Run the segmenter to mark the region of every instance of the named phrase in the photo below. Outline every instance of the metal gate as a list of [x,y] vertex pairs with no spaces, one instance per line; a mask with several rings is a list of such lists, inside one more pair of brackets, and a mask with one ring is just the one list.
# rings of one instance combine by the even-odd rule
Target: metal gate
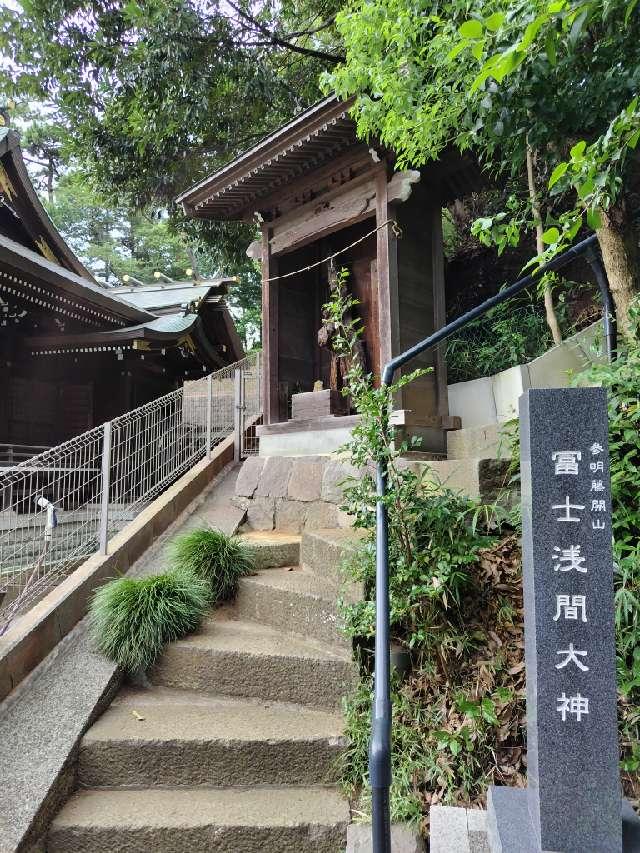
[[256,428],[262,420],[261,379],[261,361],[259,351],[253,359],[245,361],[235,372],[236,428],[236,453],[239,459],[258,453],[259,440],[256,434]]

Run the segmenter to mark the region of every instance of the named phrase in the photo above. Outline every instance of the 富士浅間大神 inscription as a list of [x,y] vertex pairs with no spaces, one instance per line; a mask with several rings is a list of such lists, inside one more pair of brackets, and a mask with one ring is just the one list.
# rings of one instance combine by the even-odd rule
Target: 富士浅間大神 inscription
[[622,851],[622,813],[617,725],[611,506],[606,392],[600,388],[577,389],[538,389],[526,391],[520,402],[521,458],[523,528],[523,571],[527,689],[527,790],[492,788],[489,794],[488,823],[492,849],[505,853],[551,851],[562,853],[612,853]]

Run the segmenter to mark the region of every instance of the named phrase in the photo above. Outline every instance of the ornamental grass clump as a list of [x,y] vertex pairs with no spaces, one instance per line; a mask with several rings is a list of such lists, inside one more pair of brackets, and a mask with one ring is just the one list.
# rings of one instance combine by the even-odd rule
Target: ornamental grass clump
[[210,604],[209,586],[205,580],[192,572],[181,570],[176,570],[145,578],[121,578],[110,582],[98,589],[91,602],[90,613],[92,635],[99,650],[128,673],[148,669],[156,660],[166,643],[181,638],[197,629]]
[[254,562],[251,550],[236,537],[231,537],[212,528],[199,528],[183,534],[174,539],[170,548],[170,557],[174,567],[192,572],[209,584],[211,602],[217,603],[229,600],[235,596],[239,579],[253,571]]

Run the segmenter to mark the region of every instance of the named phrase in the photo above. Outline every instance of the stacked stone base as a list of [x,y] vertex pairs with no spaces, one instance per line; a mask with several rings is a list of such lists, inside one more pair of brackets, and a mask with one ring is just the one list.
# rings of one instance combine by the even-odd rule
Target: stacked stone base
[[321,529],[351,526],[351,518],[340,508],[344,501],[341,485],[346,480],[357,476],[357,472],[350,464],[340,461],[334,456],[300,457],[251,457],[245,461],[238,476],[234,503],[246,511],[246,528],[254,530],[298,533],[305,529]]

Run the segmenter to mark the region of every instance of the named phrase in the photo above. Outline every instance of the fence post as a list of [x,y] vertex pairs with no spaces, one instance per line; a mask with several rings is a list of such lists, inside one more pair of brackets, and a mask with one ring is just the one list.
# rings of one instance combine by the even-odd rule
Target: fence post
[[212,406],[213,402],[212,381],[212,374],[209,374],[207,378],[207,404],[206,427],[206,457],[211,459],[212,443]]
[[261,412],[262,406],[262,388],[261,365],[261,351],[257,350],[255,356],[255,369],[257,388],[257,409],[258,413]]
[[101,478],[102,489],[101,496],[100,526],[99,531],[99,553],[102,555],[107,555],[109,498],[110,484],[111,443],[112,435],[112,422],[106,422],[103,426],[102,471]]
[[242,452],[244,420],[243,417],[244,403],[243,396],[243,369],[240,367],[234,371],[234,461],[239,462],[241,458]]

